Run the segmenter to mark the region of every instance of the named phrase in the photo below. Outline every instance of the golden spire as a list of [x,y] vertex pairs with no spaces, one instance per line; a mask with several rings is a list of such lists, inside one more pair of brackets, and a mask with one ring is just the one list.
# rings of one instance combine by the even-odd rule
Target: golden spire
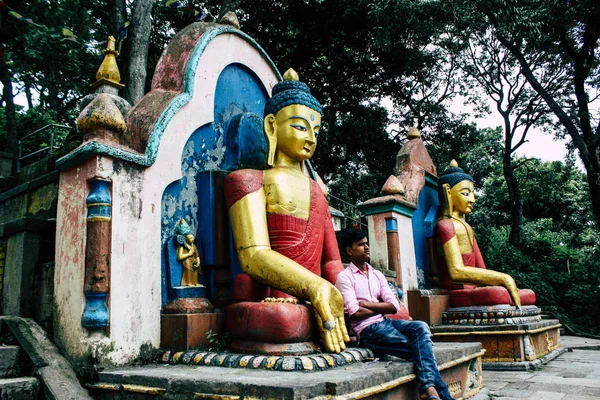
[[283,78],[283,80],[286,81],[299,81],[299,77],[297,73],[294,69],[290,68],[284,73]]
[[408,132],[407,136],[409,140],[422,138],[419,130],[415,127],[411,127]]
[[115,39],[113,36],[109,36],[107,46],[107,48],[103,51],[104,59],[99,68],[96,74],[97,81],[90,86],[93,90],[104,84],[115,87],[119,89],[124,87],[124,85],[120,83],[120,74],[115,57],[119,54],[115,49]]

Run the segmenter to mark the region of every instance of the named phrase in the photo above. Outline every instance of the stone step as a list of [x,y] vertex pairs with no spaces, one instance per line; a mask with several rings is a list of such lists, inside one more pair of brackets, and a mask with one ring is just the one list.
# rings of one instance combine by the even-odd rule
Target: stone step
[[[270,398],[293,399],[299,398],[324,399],[342,398],[346,399],[385,398],[403,400],[414,400],[418,396],[413,364],[399,359],[365,361],[341,365],[330,355],[319,355],[329,357],[332,364],[322,366],[327,369],[310,371],[285,371],[273,370],[274,366],[268,363],[261,369],[250,362],[244,367],[227,367],[223,364],[214,365],[180,364],[157,364],[107,369],[99,372],[97,382],[88,386],[95,399],[104,400],[199,399],[231,400],[249,398]],[[447,384],[454,398],[469,398],[481,391],[481,358],[483,351],[479,343],[436,343],[434,347],[435,356],[443,379]]]
[[0,394],[2,399],[37,399],[39,391],[39,382],[37,378],[29,377],[20,377],[16,378],[10,378],[0,379]]
[[17,346],[0,346],[0,378],[9,378],[14,377],[19,375],[20,371],[20,348]]

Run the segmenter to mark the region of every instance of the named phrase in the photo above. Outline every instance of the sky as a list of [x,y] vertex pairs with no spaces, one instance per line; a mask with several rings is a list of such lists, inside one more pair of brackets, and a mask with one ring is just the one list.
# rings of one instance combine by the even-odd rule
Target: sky
[[[550,134],[546,134],[538,129],[532,129],[527,135],[527,142],[522,145],[516,152],[516,156],[521,156],[539,158],[543,161],[563,161],[567,155],[566,140],[558,141],[554,140],[554,136]],[[479,119],[474,119],[479,128],[503,126],[502,118],[497,114],[492,113],[485,118]]]

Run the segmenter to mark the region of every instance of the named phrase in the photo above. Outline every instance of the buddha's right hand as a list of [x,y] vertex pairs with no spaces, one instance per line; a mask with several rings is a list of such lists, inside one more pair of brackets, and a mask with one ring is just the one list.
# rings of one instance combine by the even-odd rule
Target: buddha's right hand
[[343,298],[340,292],[329,282],[321,279],[321,282],[313,287],[312,293],[309,293],[310,300],[315,310],[320,334],[326,351],[331,352],[339,353],[346,348],[345,343],[350,340],[346,327],[343,314],[344,308]]

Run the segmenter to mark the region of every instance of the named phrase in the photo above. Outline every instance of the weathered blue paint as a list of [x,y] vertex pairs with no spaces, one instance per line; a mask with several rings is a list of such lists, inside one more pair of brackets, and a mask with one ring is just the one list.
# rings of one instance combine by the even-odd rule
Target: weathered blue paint
[[233,116],[227,128],[225,142],[226,150],[224,160],[221,169],[229,171],[237,169],[265,169],[267,165],[266,163],[267,153],[267,144],[263,132],[263,118],[256,114],[249,112]]
[[[161,239],[164,245],[173,234],[174,225],[181,218],[186,220],[196,237],[197,246],[202,254],[201,259],[209,296],[214,292],[214,283],[211,278],[211,266],[218,264],[217,255],[217,248],[228,243],[219,243],[219,239],[228,236],[219,230],[228,230],[228,227],[217,227],[217,212],[226,212],[224,204],[215,204],[218,201],[223,203],[222,188],[216,184],[222,181],[225,170],[229,171],[241,168],[266,168],[266,141],[263,134],[261,113],[268,98],[268,92],[254,73],[241,64],[231,64],[222,71],[217,81],[214,99],[214,121],[198,128],[190,136],[184,148],[181,156],[182,178],[168,185],[162,196]],[[163,279],[163,293],[167,292],[168,296],[163,296],[163,303],[172,300],[176,294],[169,279]],[[163,266],[163,272],[169,274],[169,266]],[[171,258],[163,257],[165,263]]]
[[430,178],[426,182],[419,195],[418,203],[418,207],[415,211],[412,217],[412,222],[414,243],[417,268],[417,276],[420,289],[426,289],[430,288],[429,275],[429,261],[427,255],[426,235],[427,217],[431,218],[430,209],[439,207],[439,201],[437,191],[437,184],[435,180]]
[[398,231],[397,222],[395,218],[386,218],[385,223],[386,221],[386,231],[389,232],[396,232]]
[[438,217],[438,213],[440,206],[438,205],[433,205],[429,210],[426,215],[424,222],[424,232],[425,238],[433,238],[434,234],[435,225]]
[[[191,100],[194,94],[194,84],[196,72],[200,58],[208,45],[213,39],[222,34],[232,34],[240,37],[258,51],[265,60],[280,81],[282,78],[277,68],[261,46],[248,35],[230,26],[218,25],[208,30],[200,39],[193,52],[187,65],[184,80],[184,89],[182,93],[173,99],[169,105],[162,111],[151,133],[145,154],[141,155],[134,152],[124,150],[98,142],[89,142],[84,144],[65,156],[57,160],[56,166],[62,170],[66,169],[78,164],[95,155],[106,155],[144,166],[151,166],[155,161],[162,136],[168,124],[176,113]],[[262,110],[257,114],[262,116]]]
[[85,294],[86,302],[82,317],[82,326],[87,329],[92,330],[98,330],[106,328],[109,323],[109,313],[105,301],[108,293],[100,292],[92,292],[86,291]]

